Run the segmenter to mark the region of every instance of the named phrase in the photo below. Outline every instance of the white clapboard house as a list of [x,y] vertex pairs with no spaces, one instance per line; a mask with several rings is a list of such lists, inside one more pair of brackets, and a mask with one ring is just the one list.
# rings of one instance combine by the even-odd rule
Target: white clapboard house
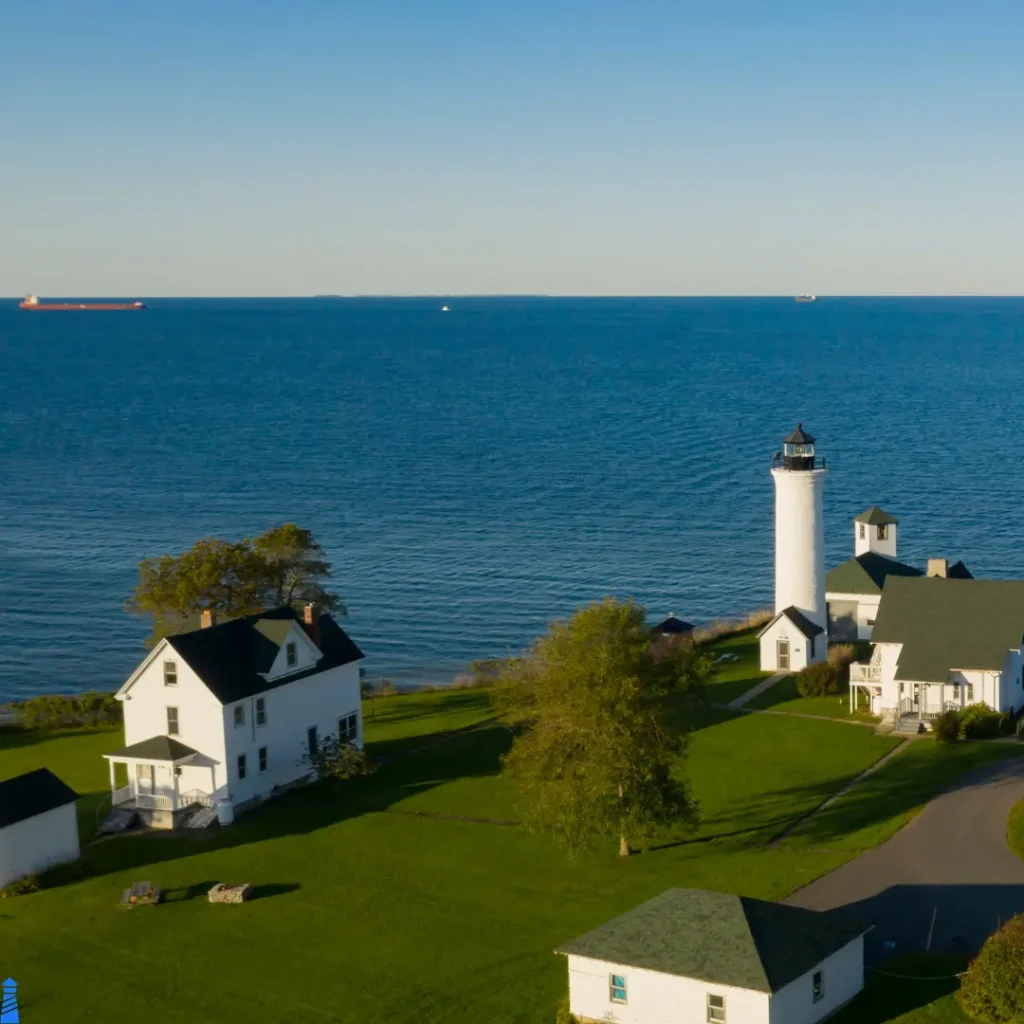
[[886,579],[872,633],[873,652],[869,661],[850,665],[851,706],[860,692],[867,694],[872,712],[915,729],[947,710],[982,702],[998,712],[1020,712],[1024,707],[1024,581],[959,578],[937,575]]
[[672,889],[555,950],[567,956],[570,1011],[579,1021],[615,1024],[813,1024],[829,1016],[860,992],[864,984],[863,937],[868,929],[816,911],[727,894],[693,889]]
[[[308,605],[301,616],[286,607],[218,623],[206,612],[199,629],[162,638],[115,695],[124,705],[125,747],[108,755],[115,828],[136,817],[154,828],[209,821],[214,807],[222,820],[311,775],[303,757],[329,736],[363,746],[359,663],[364,654],[332,617]],[[116,778],[121,764],[124,778]]]
[[77,860],[80,854],[76,809],[77,794],[47,768],[41,768],[0,782],[0,888],[28,875],[37,874],[57,865]]

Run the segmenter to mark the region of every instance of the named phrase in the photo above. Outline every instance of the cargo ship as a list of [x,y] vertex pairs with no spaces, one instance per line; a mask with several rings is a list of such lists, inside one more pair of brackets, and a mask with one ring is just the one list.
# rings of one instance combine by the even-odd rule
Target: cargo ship
[[816,296],[812,294],[803,294],[795,297],[795,301],[799,303],[807,303],[816,301]]
[[20,309],[41,310],[136,310],[145,308],[144,302],[139,301],[128,303],[71,303],[67,302],[51,303],[40,302],[37,296],[29,295],[19,305]]

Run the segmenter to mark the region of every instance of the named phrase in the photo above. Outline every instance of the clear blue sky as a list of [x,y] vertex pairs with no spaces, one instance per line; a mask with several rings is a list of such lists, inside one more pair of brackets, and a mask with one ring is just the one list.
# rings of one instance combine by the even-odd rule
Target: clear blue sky
[[6,0],[0,36],[0,294],[173,295],[538,292],[564,294],[1023,293],[1024,270],[1024,5],[981,0],[602,2],[497,0],[169,2]]

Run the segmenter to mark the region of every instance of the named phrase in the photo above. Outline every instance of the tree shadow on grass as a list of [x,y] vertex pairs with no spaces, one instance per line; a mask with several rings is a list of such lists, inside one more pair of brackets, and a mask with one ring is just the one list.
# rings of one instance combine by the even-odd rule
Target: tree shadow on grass
[[[213,827],[213,835],[204,835],[203,852],[230,848],[289,836],[307,834],[365,814],[386,811],[396,803],[458,779],[496,775],[500,770],[500,758],[511,746],[512,732],[506,728],[494,726],[462,734],[412,755],[389,762],[368,778],[314,784],[291,790],[242,815],[228,828]],[[138,868],[150,872],[154,865],[196,854],[197,842],[190,836],[146,832],[107,839],[86,845],[82,850],[84,872],[90,878]]]
[[[364,703],[364,720],[367,726],[389,726],[401,723],[447,716],[463,711],[487,709],[492,704],[490,691],[484,688],[453,691],[434,702],[426,702],[416,699],[416,694],[367,699]],[[390,701],[386,707],[378,708],[374,704],[377,699]]]
[[123,727],[119,725],[113,725],[92,728],[64,729],[51,730],[47,729],[25,729],[18,727],[0,727],[0,752],[37,745],[46,742],[63,739],[80,739],[85,735],[100,735],[109,734],[112,738],[111,750],[121,746],[120,738],[123,734]]

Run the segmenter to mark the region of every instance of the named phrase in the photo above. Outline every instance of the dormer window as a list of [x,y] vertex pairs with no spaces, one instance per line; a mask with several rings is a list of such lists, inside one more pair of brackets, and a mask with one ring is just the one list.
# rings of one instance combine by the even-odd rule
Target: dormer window
[[163,666],[164,686],[176,686],[178,681],[177,676],[177,669],[175,661],[164,661]]
[[877,525],[877,540],[886,540],[888,536],[888,526],[884,524]]
[[286,645],[286,662],[288,667],[294,667],[297,662],[297,653],[295,641],[289,641]]
[[859,538],[863,540],[866,536],[866,528],[865,524],[861,523],[857,525],[859,525]]

